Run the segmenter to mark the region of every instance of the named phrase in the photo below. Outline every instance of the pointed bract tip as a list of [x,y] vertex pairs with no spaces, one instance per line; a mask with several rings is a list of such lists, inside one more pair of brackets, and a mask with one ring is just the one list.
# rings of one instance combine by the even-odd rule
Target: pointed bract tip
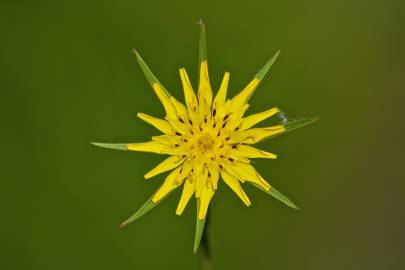
[[299,210],[299,207],[297,206],[290,200],[289,202],[286,202],[286,206],[287,205],[292,208],[296,210]]
[[255,76],[258,80],[262,80],[268,72],[269,70],[272,66],[278,57],[280,50],[278,50],[274,56],[269,60],[266,63],[259,71]]
[[105,143],[91,142],[91,144],[96,146],[98,147],[112,149],[123,150],[127,150],[127,144],[121,144],[109,143]]
[[134,48],[132,48],[131,52],[135,54],[138,54],[137,50]]
[[124,222],[122,223],[117,227],[120,229],[124,229],[122,228],[126,227],[127,223]]
[[290,199],[273,187],[271,187],[269,191],[266,192],[278,200],[282,202],[286,205],[296,210],[300,209],[290,200]]
[[[204,229],[206,219],[199,219],[199,217],[197,217],[196,224],[196,228],[195,235],[194,244],[193,248],[194,254],[196,253],[200,244]],[[199,203],[197,203],[197,209],[199,209]],[[197,214],[198,212],[200,210],[197,210]]]

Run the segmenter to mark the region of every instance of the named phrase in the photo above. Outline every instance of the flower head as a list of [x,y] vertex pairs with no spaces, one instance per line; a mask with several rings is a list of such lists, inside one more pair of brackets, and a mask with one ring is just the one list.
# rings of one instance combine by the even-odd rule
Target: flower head
[[161,186],[139,210],[120,226],[124,226],[134,221],[158,204],[172,191],[178,187],[183,186],[182,194],[176,210],[176,215],[181,215],[193,195],[197,200],[197,230],[194,250],[198,247],[210,201],[218,187],[218,182],[221,178],[225,184],[231,188],[246,206],[251,206],[251,201],[242,188],[241,183],[249,183],[270,194],[292,208],[297,208],[290,200],[275,189],[260,175],[250,163],[250,159],[258,158],[275,159],[277,155],[252,147],[256,143],[310,123],[317,119],[312,118],[283,122],[277,125],[266,127],[254,127],[260,122],[270,117],[281,113],[278,108],[271,108],[263,112],[244,116],[249,106],[248,102],[255,90],[277,58],[279,51],[270,59],[241,92],[231,99],[227,99],[227,90],[230,73],[226,72],[218,91],[214,97],[209,78],[206,48],[205,27],[201,21],[199,64],[199,81],[197,93],[193,89],[185,69],[181,67],[179,71],[184,93],[185,105],[174,98],[156,78],[137,51],[133,51],[146,77],[165,110],[166,114],[164,119],[156,118],[143,113],[138,113],[138,117],[150,124],[164,134],[152,137],[151,141],[139,143],[118,144],[92,143],[101,147],[133,151],[151,152],[170,156],[144,175],[147,179],[171,170]]

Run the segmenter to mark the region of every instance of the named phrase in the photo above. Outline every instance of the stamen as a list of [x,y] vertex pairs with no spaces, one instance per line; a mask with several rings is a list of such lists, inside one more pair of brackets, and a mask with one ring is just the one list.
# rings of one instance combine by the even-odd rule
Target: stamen
[[175,135],[179,136],[183,135],[182,134],[176,131],[175,134]]

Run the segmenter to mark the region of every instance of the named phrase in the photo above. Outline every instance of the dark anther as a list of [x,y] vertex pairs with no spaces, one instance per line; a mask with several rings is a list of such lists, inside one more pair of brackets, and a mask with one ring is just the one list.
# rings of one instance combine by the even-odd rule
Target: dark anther
[[187,156],[183,154],[183,155],[180,156],[183,158],[185,158]]
[[230,137],[226,137],[225,139],[226,141],[230,140]]
[[189,141],[185,138],[184,137],[183,142],[187,142]]
[[182,123],[184,123],[184,120],[181,118],[177,119]]
[[213,111],[213,115],[215,118],[216,113],[216,109],[214,109]]
[[193,136],[194,134],[192,130],[191,129],[190,132]]
[[208,173],[208,177],[211,177],[211,175],[209,171]]
[[181,136],[181,133],[177,132],[175,132],[175,135],[180,136]]
[[235,160],[232,158],[228,158],[229,161],[233,162]]
[[220,146],[220,148],[223,148],[224,146],[223,142]]
[[235,143],[232,147],[233,149],[237,148],[237,145]]
[[188,121],[190,125],[193,125],[193,123],[190,118]]
[[208,117],[204,116],[204,122],[207,123],[207,118]]
[[178,144],[174,144],[175,147],[178,147],[180,145]]
[[227,122],[225,122],[224,124],[223,122],[222,128],[224,128],[226,126]]
[[223,169],[223,167],[220,163],[219,165],[219,168],[222,169]]
[[230,114],[226,114],[224,118],[223,117],[223,121],[226,121],[228,119],[229,115]]
[[220,158],[224,158],[224,155],[220,155]]
[[239,129],[239,127],[237,127],[236,126],[235,131],[238,131]]

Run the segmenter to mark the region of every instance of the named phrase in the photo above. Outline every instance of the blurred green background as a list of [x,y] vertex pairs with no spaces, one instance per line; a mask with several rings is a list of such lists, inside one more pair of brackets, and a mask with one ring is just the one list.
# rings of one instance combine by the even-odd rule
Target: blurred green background
[[404,57],[404,1],[377,1],[146,1],[2,1],[0,5],[1,42],[0,47],[1,81],[1,226],[0,269],[200,269],[200,257],[192,254],[195,223],[195,200],[191,201],[182,217],[173,215],[181,193],[179,189],[147,215],[122,231],[116,227],[138,208],[162,182],[163,175],[147,181],[142,176],[163,158],[158,155],[100,149],[90,145],[90,141],[119,142],[139,142],[159,133],[136,117],[137,111],[163,117],[163,110],[130,52],[134,46],[174,96],[183,99],[177,68],[185,66],[195,86],[197,78],[199,19],[204,17],[207,28],[208,52],[212,85],[217,89],[224,71],[231,71],[230,95],[237,93],[279,48],[282,54],[251,100],[251,113],[278,106],[290,117],[320,116],[318,123],[262,143],[260,147],[280,155],[278,160],[257,160],[255,164],[262,175],[300,207],[299,211],[292,210],[256,189],[245,186],[254,206],[248,208],[222,183],[212,202],[212,220],[209,233],[212,247],[214,269],[404,269],[404,196],[403,151]]

